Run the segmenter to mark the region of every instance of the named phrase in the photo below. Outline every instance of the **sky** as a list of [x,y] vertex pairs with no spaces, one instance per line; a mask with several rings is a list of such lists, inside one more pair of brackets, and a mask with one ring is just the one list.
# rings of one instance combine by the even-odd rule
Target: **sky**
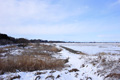
[[0,33],[4,33],[9,35],[10,36],[18,38],[23,37],[29,39],[34,39],[53,40],[70,41],[74,41],[87,42],[93,41],[100,42],[98,41],[107,42],[115,41],[113,42],[119,41],[120,43],[120,0],[0,0]]

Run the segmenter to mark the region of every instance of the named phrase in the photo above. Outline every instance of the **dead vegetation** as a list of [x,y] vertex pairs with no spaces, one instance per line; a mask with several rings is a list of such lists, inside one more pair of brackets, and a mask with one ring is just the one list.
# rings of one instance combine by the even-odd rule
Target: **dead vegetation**
[[54,76],[52,75],[48,76],[44,79],[49,80],[54,80]]
[[62,77],[59,75],[57,75],[56,79]]
[[40,78],[42,77],[38,76],[34,79],[36,80],[40,80]]
[[115,56],[113,55],[120,55],[120,54],[112,53],[108,52],[110,53],[103,52],[99,52],[101,53],[94,54],[94,56],[102,56],[111,55]]
[[20,80],[21,76],[17,74],[9,74],[11,75],[6,75],[5,79],[4,77],[0,77],[0,80]]
[[0,59],[0,70],[2,70],[4,72],[16,72],[16,70],[21,71],[32,71],[36,70],[51,69],[58,69],[64,67],[64,61],[63,60],[51,59],[53,58],[49,59],[42,60],[33,56],[23,55],[25,56],[16,56],[14,57],[12,56],[8,58],[4,59]]
[[80,71],[78,69],[74,68],[68,71],[71,72],[75,72]]
[[48,60],[44,61],[42,60],[36,59],[33,57],[29,58],[28,56],[21,56],[23,57],[20,56],[18,57],[17,57],[13,59],[12,58],[10,59],[4,60],[0,60],[0,70],[2,70],[4,72],[16,72],[16,70],[23,71],[32,71],[36,70],[51,69],[58,69],[64,67],[64,62],[61,60],[56,60],[58,61],[54,60]]
[[46,73],[48,72],[46,71],[44,72],[36,72],[35,75],[47,74]]
[[120,74],[116,73],[112,73],[108,74],[105,78],[106,80],[108,77],[108,80],[114,80],[112,79],[119,80],[120,78]]
[[49,73],[55,73],[57,71],[52,70],[54,71],[50,71]]
[[10,55],[6,57],[8,58],[0,58],[0,71],[5,72],[16,72],[16,70],[19,71],[32,71],[37,70],[52,69],[62,69],[64,67],[65,61],[66,60],[61,59],[57,59],[53,57],[52,58],[52,54],[58,53],[58,52],[62,50],[60,49],[59,49],[54,46],[42,44],[35,44],[31,47],[33,48],[28,48],[24,49],[24,50],[21,55]]
[[120,78],[120,73],[119,75],[120,71],[120,59],[118,58],[114,58],[114,56],[112,55],[110,55],[103,53],[95,57],[89,61],[86,61],[92,64],[94,65],[92,66],[96,66],[98,68],[97,72],[94,73],[97,74],[99,76],[103,76],[104,78],[104,80],[119,80]]
[[50,45],[40,44],[38,43],[33,46],[38,47],[36,48],[42,51],[56,52],[54,53],[59,52],[63,49],[59,49],[54,45]]
[[17,75],[18,76],[11,77],[11,79],[9,80],[20,79],[21,76]]
[[[10,46],[1,47],[0,50],[0,57],[5,57],[3,56],[9,55],[9,54],[11,51],[16,49],[16,46],[14,45],[8,45]],[[1,55],[5,53],[6,55]],[[8,54],[6,54],[6,53],[7,53]]]
[[67,50],[72,53],[77,54],[86,55],[88,55],[80,51],[77,51],[67,47],[61,46],[63,48]]
[[4,53],[8,51],[7,50],[0,48],[0,53]]
[[86,77],[86,80],[92,80],[92,78],[90,77]]

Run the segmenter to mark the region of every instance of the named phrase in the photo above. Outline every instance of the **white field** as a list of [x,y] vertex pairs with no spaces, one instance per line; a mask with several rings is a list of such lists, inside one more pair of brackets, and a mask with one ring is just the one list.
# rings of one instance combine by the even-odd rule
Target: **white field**
[[[34,79],[38,76],[42,77],[39,79],[35,79],[38,80],[120,80],[120,57],[119,53],[120,49],[120,43],[54,43],[56,44],[58,48],[62,48],[62,51],[58,54],[54,54],[53,56],[58,58],[63,59],[69,58],[69,62],[64,65],[69,65],[69,67],[66,67],[59,71],[55,70],[54,71],[56,72],[52,73],[49,73],[54,70],[45,70],[29,72],[23,72],[11,73],[7,73],[3,75],[0,75],[1,78],[4,78],[4,80],[9,80],[10,75],[11,76],[19,75],[22,77],[19,79],[13,79],[16,80],[36,80]],[[89,55],[84,55],[76,54],[72,53],[61,47],[59,46],[64,46],[69,48],[83,52],[87,54]],[[113,54],[115,53],[116,55],[107,54],[105,55],[93,55],[91,54],[96,54],[100,52],[113,53]],[[35,75],[36,72],[46,72],[46,74]],[[78,71],[69,72],[73,69],[77,69]],[[52,79],[52,77],[47,78],[45,77],[52,76],[50,75],[54,76],[54,79]],[[60,75],[60,76],[58,79],[57,76]]]
[[82,52],[90,55],[99,53],[103,52],[108,53],[113,53],[120,54],[120,43],[57,43],[57,45],[59,45],[67,47],[75,50],[80,51]]

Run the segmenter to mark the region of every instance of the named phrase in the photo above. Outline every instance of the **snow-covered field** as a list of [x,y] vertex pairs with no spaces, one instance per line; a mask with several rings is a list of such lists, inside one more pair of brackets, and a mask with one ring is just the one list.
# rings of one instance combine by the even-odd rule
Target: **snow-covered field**
[[75,50],[80,51],[84,53],[86,53],[90,55],[93,54],[102,53],[100,52],[111,53],[116,53],[120,54],[120,43],[59,43],[56,45],[59,45],[67,47]]
[[[61,70],[39,70],[31,72],[22,72],[10,73],[6,73],[2,75],[0,75],[0,80],[10,80],[10,77],[15,76],[19,76],[19,78],[11,79],[14,80],[120,80],[120,54],[119,56],[120,50],[120,43],[54,43],[58,46],[57,47],[62,49],[62,51],[57,54],[53,54],[52,56],[57,58],[60,59],[67,59],[68,57],[69,61],[65,64],[65,67]],[[60,47],[62,46],[67,47],[72,49],[75,50],[80,51],[84,53],[87,53],[84,55],[78,54],[70,52],[71,51],[64,49],[66,48]],[[114,53],[112,54],[108,54],[90,55],[93,54],[97,54],[101,52],[110,53]],[[12,51],[12,55],[14,52],[15,51]]]

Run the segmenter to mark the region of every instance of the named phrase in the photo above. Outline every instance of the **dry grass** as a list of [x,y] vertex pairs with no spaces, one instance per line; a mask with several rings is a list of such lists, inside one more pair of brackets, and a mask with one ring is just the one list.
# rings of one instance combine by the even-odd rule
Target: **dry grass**
[[34,79],[36,80],[40,80],[41,78],[42,77],[38,76]]
[[45,60],[41,60],[41,59],[34,57],[36,56],[23,55],[21,56],[11,56],[7,58],[3,59],[0,59],[0,70],[2,70],[4,72],[16,72],[16,70],[23,71],[32,71],[36,70],[51,69],[59,69],[63,67],[64,67],[64,60],[57,59],[47,58],[49,59],[46,58]]
[[7,46],[0,48],[0,56],[1,57],[3,56],[1,54],[4,53],[8,53],[12,50],[15,49],[16,46],[12,45],[11,46]]
[[23,50],[22,55],[36,55],[42,58],[42,57],[45,58],[45,57],[49,58],[52,56],[50,55],[56,54],[62,50],[63,49],[59,49],[54,46],[50,45],[40,44],[36,43],[38,44],[31,44],[32,48],[24,49],[24,52]]
[[93,56],[102,56],[111,55],[115,56],[113,55],[120,55],[120,54],[112,53],[108,52],[110,53],[103,52],[99,52],[101,53],[94,54]]
[[57,75],[56,79],[62,77],[59,75]]
[[7,58],[0,58],[0,71],[5,72],[16,72],[16,70],[19,71],[32,71],[37,70],[52,69],[62,69],[64,67],[65,61],[66,60],[58,59],[57,59],[51,56],[52,53],[56,53],[62,50],[57,48],[54,46],[41,44],[37,45],[39,44],[35,44],[33,45],[32,43],[32,48],[26,49],[24,49],[23,53],[22,51],[22,55],[17,55],[15,56],[11,55],[7,55]]
[[3,48],[9,49],[12,48],[16,48],[16,46],[14,45],[10,45],[12,46],[7,46]]
[[28,49],[30,50],[26,50],[22,52],[22,55],[36,55],[44,57],[48,56],[46,57],[50,56],[51,58],[51,54],[47,52],[36,50]]
[[101,52],[96,55],[103,55],[101,56],[106,55],[109,53]]
[[29,49],[25,49],[25,51],[29,52],[28,51],[32,52],[31,51],[42,53],[42,52],[46,52],[49,53],[47,52],[55,53],[59,52],[63,49],[59,49],[54,45],[49,45],[36,43],[34,44],[29,44],[29,46],[33,47]]
[[62,49],[55,48],[57,47],[52,45],[38,44],[39,43],[35,44],[30,44],[31,48],[28,48],[24,49],[23,53],[22,51],[22,55],[34,55],[38,56],[42,58],[43,56],[43,58],[47,56],[48,59],[49,57],[50,59],[51,55],[56,54],[62,50]]
[[[57,48],[53,45],[51,45],[39,44],[40,49],[46,51],[53,52],[57,53],[55,52],[59,52],[63,49],[59,49]],[[37,43],[36,45],[38,45]]]
[[21,76],[17,75],[17,76],[10,77],[12,78],[9,80],[20,79]]
[[74,68],[68,71],[71,72],[75,72],[80,71],[78,69]]
[[2,54],[7,52],[9,51],[2,48],[0,48],[0,57],[4,56]]
[[0,48],[0,53],[4,53],[8,51],[2,48]]
[[63,48],[67,50],[72,53],[77,54],[86,55],[88,55],[80,51],[77,51],[67,47],[61,46]]
[[48,76],[44,79],[49,80],[54,80],[54,76],[52,75]]
[[105,79],[108,78],[110,80],[119,80],[120,78],[120,74],[115,73],[112,73],[108,74],[105,78]]
[[47,72],[48,71],[44,72],[36,72],[35,75],[37,75],[46,74]]

